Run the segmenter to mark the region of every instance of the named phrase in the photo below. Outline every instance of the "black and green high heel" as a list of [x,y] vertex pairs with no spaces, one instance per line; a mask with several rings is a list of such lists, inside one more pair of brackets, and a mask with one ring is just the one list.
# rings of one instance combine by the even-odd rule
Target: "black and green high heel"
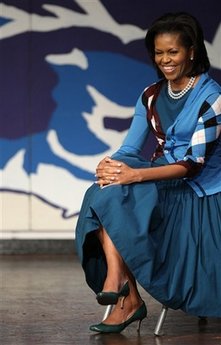
[[120,324],[115,325],[102,323],[90,326],[90,330],[95,332],[104,333],[119,333],[123,331],[127,326],[136,321],[138,321],[138,325],[137,330],[139,333],[142,320],[147,316],[147,309],[145,303],[143,302],[142,304],[129,319]]

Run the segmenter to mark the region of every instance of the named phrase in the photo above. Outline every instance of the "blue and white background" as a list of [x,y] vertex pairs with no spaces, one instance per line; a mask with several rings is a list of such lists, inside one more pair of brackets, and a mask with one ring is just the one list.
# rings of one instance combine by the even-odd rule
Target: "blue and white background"
[[[156,80],[156,75],[148,58],[144,45],[144,37],[150,23],[157,17],[165,12],[181,10],[187,11],[198,17],[203,27],[205,34],[205,40],[212,66],[210,74],[221,84],[221,37],[220,4],[218,0],[205,1],[197,0],[193,2],[172,0],[154,2],[142,0],[4,0],[0,4],[0,186],[0,226],[3,238],[73,238],[75,225],[84,192],[94,180],[95,168],[100,159],[116,150],[121,143],[128,129],[136,100],[144,87]],[[150,140],[145,155],[149,154],[153,144]]]

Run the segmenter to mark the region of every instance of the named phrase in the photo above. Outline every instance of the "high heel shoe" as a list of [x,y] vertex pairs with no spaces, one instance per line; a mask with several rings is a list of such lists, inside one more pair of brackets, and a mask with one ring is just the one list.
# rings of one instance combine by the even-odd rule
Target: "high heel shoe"
[[147,316],[147,309],[145,303],[143,302],[142,304],[129,319],[120,324],[114,325],[102,323],[95,325],[91,325],[89,330],[101,333],[118,333],[122,332],[125,328],[133,322],[138,321],[138,325],[137,330],[139,333],[142,320]]
[[117,304],[119,298],[122,297],[121,302],[121,308],[123,308],[124,299],[129,295],[130,289],[127,281],[123,286],[120,292],[99,292],[96,296],[96,298],[99,304],[104,305],[110,305]]

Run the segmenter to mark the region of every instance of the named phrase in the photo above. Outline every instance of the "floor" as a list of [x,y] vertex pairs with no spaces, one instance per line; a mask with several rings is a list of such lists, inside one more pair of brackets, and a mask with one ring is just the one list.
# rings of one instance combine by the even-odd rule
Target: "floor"
[[90,332],[89,325],[102,319],[105,309],[96,303],[95,296],[85,283],[83,273],[76,255],[0,255],[1,272],[0,331],[0,345],[7,345],[138,345],[221,345],[221,319],[209,319],[205,322],[199,322],[198,318],[187,315],[180,311],[169,310],[163,329],[163,336],[157,337],[153,334],[157,319],[161,309],[161,305],[155,301],[140,288],[141,295],[148,306],[149,314],[142,324],[140,335],[136,333],[136,325],[132,324],[120,334],[109,334],[103,335]]

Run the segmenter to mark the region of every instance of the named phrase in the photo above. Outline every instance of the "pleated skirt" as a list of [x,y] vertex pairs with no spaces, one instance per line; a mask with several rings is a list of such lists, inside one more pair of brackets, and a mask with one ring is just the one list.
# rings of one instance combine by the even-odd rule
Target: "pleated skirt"
[[[150,182],[145,182],[126,185],[112,185],[102,189],[97,184],[93,184],[86,192],[80,212],[76,229],[76,245],[88,285],[96,293],[102,290],[106,276],[107,268],[104,253],[96,235],[96,230],[103,226],[128,267],[139,284],[152,296],[161,303],[173,309],[180,309],[192,315],[221,317],[221,193],[199,198],[185,180],[179,180],[161,181],[156,183]],[[120,159],[129,165],[135,167],[147,167],[151,164],[138,156],[121,156]]]

